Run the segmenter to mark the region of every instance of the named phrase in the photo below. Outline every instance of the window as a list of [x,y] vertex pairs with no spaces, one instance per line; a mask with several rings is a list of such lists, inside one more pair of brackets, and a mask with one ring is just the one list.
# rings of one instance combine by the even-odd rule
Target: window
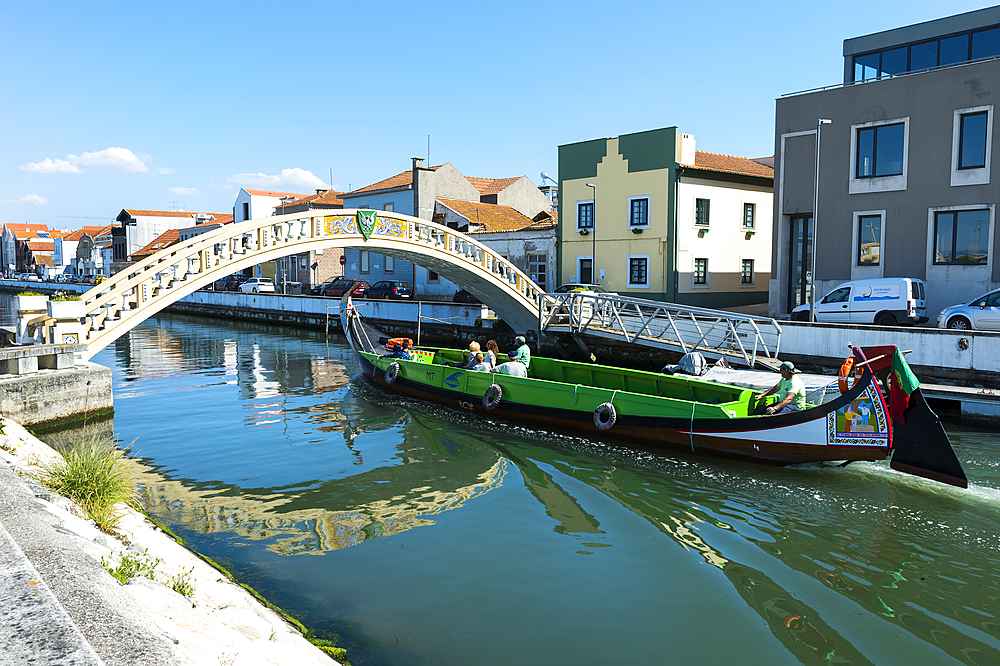
[[931,41],[913,45],[910,50],[910,71],[917,71],[936,67],[938,62],[938,41]]
[[649,288],[648,266],[649,262],[649,255],[628,255],[627,259],[628,263],[628,288]]
[[934,251],[933,264],[938,265],[985,265],[988,261],[988,250],[990,218],[990,210],[963,210],[959,211],[936,212],[935,216],[934,231]]
[[972,59],[978,59],[1000,55],[1000,27],[973,33],[971,55]]
[[577,230],[591,230],[594,226],[594,201],[579,201],[577,204]]
[[880,264],[880,252],[882,221],[882,215],[860,215],[857,217],[858,229],[857,266],[876,266]]
[[243,215],[243,220],[250,220],[250,214],[249,210],[250,206],[249,202],[242,203]]
[[427,276],[428,283],[434,283],[436,284],[440,282],[440,278],[439,274],[432,270],[428,269],[427,271],[428,277]]
[[394,202],[390,202],[383,205],[383,210],[386,212],[394,212]]
[[578,266],[579,284],[594,284],[593,273],[593,261],[591,257],[578,257]]
[[751,230],[755,228],[755,203],[744,203],[743,229]]
[[960,116],[960,127],[959,146],[958,169],[986,168],[986,148],[988,112],[982,111],[975,113],[969,113]]
[[360,250],[360,272],[366,274],[370,272],[370,265],[369,250]]
[[649,196],[640,196],[638,197],[629,197],[629,225],[631,228],[640,227],[648,227],[649,223],[648,218]]
[[698,285],[707,285],[708,271],[707,269],[708,265],[708,258],[696,258],[694,261],[693,284]]
[[394,257],[386,255],[384,258],[384,273],[394,273]]
[[548,263],[547,254],[528,254],[528,261],[529,276],[543,291],[547,290],[547,273]]
[[904,140],[905,132],[903,123],[857,129],[857,133],[855,178],[864,178],[903,175]]
[[742,259],[741,263],[740,284],[743,285],[753,285],[755,281],[754,263],[754,259]]
[[942,66],[964,62],[969,59],[969,34],[964,34],[946,38],[940,40],[939,55],[939,66]]
[[709,226],[710,218],[710,199],[702,199],[698,198],[695,203],[695,224],[698,226]]
[[848,302],[851,291],[851,287],[843,287],[828,294],[822,299],[821,303],[837,303]]

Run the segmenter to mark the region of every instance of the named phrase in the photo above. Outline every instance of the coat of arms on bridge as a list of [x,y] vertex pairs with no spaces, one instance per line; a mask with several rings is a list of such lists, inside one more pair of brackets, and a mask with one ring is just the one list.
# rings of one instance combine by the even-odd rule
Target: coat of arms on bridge
[[377,211],[373,210],[358,210],[356,216],[356,222],[358,229],[367,241],[375,228],[377,221]]

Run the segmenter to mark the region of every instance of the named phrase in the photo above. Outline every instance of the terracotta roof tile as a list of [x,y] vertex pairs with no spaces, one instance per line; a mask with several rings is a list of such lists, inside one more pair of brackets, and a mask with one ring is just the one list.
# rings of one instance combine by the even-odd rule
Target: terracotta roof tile
[[493,178],[467,177],[465,178],[479,191],[481,195],[492,195],[500,192],[521,178],[519,177],[494,179]]
[[179,229],[171,229],[163,233],[146,246],[132,253],[133,258],[141,256],[151,255],[156,252],[172,245],[179,241]]
[[290,196],[298,198],[299,197],[308,196],[303,193],[299,193],[276,191],[260,190],[243,188],[247,193],[253,196],[262,196],[280,198]]
[[31,237],[37,237],[37,232],[40,231],[47,234],[49,231],[46,224],[34,224],[6,223],[4,226],[16,237],[21,240]]
[[470,233],[490,233],[519,230],[533,226],[535,222],[512,207],[494,204],[443,199],[436,200],[470,221]]
[[33,252],[54,252],[54,241],[38,238],[30,238],[25,240]]
[[54,265],[54,261],[53,257],[45,255],[36,255],[34,258],[36,265]]
[[332,190],[328,190],[312,195],[304,196],[296,200],[284,203],[287,206],[293,206],[307,204],[336,206],[337,205],[343,205],[343,201],[338,197],[345,192],[340,192]]
[[[412,185],[412,169],[407,171],[402,172],[391,177],[367,186],[348,192],[340,193],[344,195],[351,195],[390,189]],[[430,166],[430,169],[435,171],[445,165]]]
[[695,165],[687,165],[702,170],[743,175],[773,179],[775,173],[772,168],[753,160],[746,158],[700,151],[696,151]]
[[187,211],[166,211],[137,209],[123,209],[133,217],[137,217],[141,216],[146,217],[193,217],[197,215],[210,215],[217,218],[224,215],[222,213]]
[[110,225],[105,227],[97,226],[86,226],[72,232],[68,235],[64,237],[64,240],[69,241],[78,241],[82,239],[83,235],[88,235],[93,238],[100,234],[100,232],[106,229],[110,229]]

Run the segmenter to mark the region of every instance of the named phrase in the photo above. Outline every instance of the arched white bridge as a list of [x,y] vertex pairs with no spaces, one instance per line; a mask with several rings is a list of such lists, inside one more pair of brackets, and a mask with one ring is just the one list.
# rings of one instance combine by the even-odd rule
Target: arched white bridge
[[[539,299],[545,294],[527,275],[488,247],[466,235],[440,224],[391,212],[347,209],[332,211],[314,211],[251,220],[222,227],[174,245],[132,265],[81,295],[85,309],[79,343],[88,345],[82,357],[88,359],[136,325],[194,291],[238,270],[284,256],[332,247],[360,247],[423,265],[465,288],[489,306],[516,332],[538,328]],[[38,318],[30,323],[44,330],[53,320]]]

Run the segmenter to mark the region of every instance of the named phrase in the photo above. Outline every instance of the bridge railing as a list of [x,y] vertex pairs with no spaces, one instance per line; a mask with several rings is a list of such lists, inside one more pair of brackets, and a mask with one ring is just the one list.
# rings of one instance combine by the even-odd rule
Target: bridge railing
[[[174,301],[201,286],[241,268],[282,256],[324,247],[363,246],[367,241],[357,229],[355,209],[316,211],[263,218],[223,226],[173,245],[133,264],[82,295],[85,309],[82,341],[93,347],[88,350],[88,357],[125,331]],[[378,238],[373,245],[386,252],[398,250],[404,254],[420,246],[417,254],[440,257],[445,262],[459,265],[500,285],[533,318],[544,293],[528,276],[506,259],[483,244],[455,230],[433,222],[398,214],[378,212],[377,225],[368,238]],[[43,340],[52,321],[37,317],[32,323]]]
[[578,333],[589,332],[607,337],[621,337],[627,342],[640,344],[659,343],[678,348],[683,353],[694,351],[741,359],[752,368],[760,357],[776,359],[780,348],[781,327],[774,319],[657,301],[607,294],[571,292],[546,294],[540,306],[540,327],[542,331]]

